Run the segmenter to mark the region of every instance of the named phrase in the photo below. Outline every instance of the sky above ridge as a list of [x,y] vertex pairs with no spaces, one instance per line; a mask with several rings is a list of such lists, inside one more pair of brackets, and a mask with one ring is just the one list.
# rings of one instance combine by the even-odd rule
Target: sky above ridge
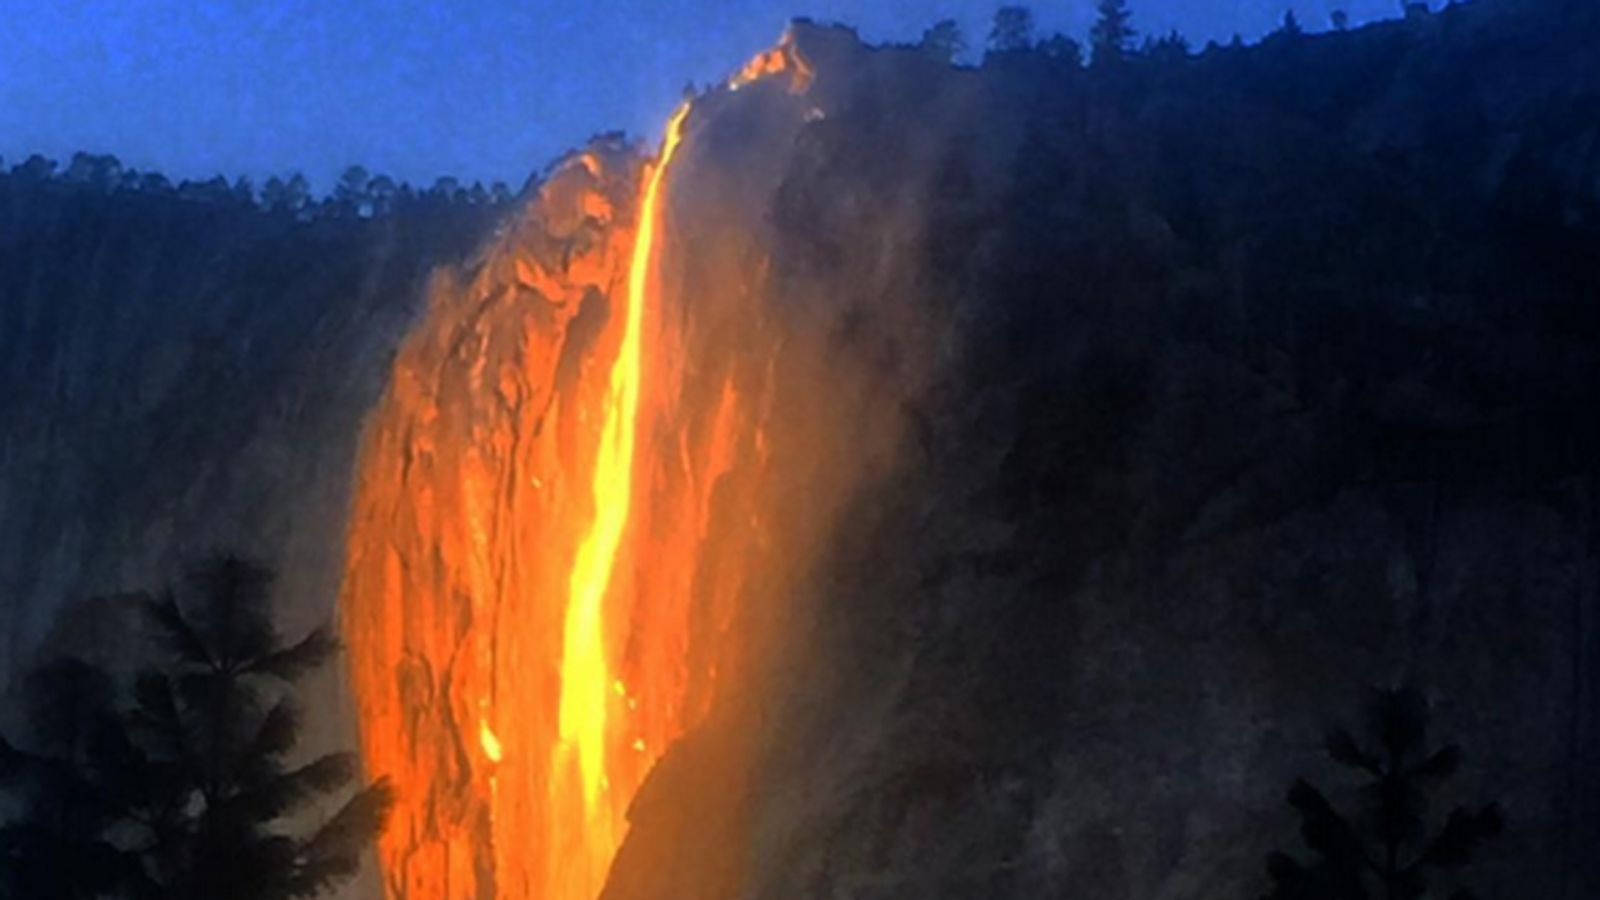
[[[869,41],[913,41],[932,21],[954,17],[978,45],[998,3],[969,0],[191,0],[13,0],[0,6],[0,154],[8,167],[34,151],[65,161],[76,150],[114,153],[127,165],[183,178],[304,172],[322,187],[350,162],[422,184],[444,174],[519,185],[532,172],[595,133],[618,129],[653,137],[686,84],[715,82],[776,39],[789,17],[803,16],[855,25]],[[1326,29],[1331,11],[1343,8],[1355,23],[1399,14],[1399,0],[1131,0],[1136,26],[1143,34],[1179,30],[1197,45],[1239,34],[1249,40],[1272,29],[1291,5],[1308,31]],[[1032,5],[1041,30],[1083,38],[1092,19],[1094,0],[1041,0]]]

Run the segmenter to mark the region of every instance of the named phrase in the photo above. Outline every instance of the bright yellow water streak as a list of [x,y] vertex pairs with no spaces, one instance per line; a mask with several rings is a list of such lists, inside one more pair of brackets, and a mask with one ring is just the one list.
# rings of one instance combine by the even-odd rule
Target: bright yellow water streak
[[561,769],[564,754],[575,751],[582,780],[585,814],[595,823],[599,797],[605,786],[608,689],[612,682],[607,658],[604,601],[620,542],[630,513],[637,416],[641,384],[643,316],[654,274],[662,188],[668,168],[678,146],[689,109],[687,102],[673,114],[659,158],[647,181],[638,217],[638,230],[630,266],[624,329],[618,354],[611,370],[601,437],[593,478],[594,523],[581,543],[570,575],[568,604],[565,618],[556,769]]

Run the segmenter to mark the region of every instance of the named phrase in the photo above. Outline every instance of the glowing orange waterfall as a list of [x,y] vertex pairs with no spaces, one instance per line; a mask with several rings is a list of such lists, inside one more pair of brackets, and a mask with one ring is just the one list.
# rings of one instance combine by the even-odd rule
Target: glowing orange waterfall
[[[357,469],[340,610],[361,747],[367,771],[395,781],[398,807],[378,845],[384,893],[395,900],[598,900],[627,835],[630,808],[650,773],[677,742],[704,724],[757,652],[740,617],[751,584],[774,585],[772,445],[777,332],[762,313],[759,239],[723,205],[740,192],[668,199],[680,176],[702,177],[704,158],[684,151],[690,106],[672,115],[657,159],[641,167],[635,146],[603,138],[554,167],[536,194],[475,261],[436,273],[426,313],[400,346],[386,391],[367,425]],[[708,105],[727,104],[736,89],[787,72],[797,94],[811,75],[786,44],[761,58]],[[679,242],[666,221],[687,205],[727,229]],[[739,102],[764,102],[755,90]]]
[[[702,392],[683,369],[682,335],[660,310],[660,268],[668,176],[690,112],[687,103],[672,116],[659,157],[642,169],[626,145],[598,145],[559,166],[525,213],[473,267],[440,273],[426,321],[407,340],[365,440],[352,518],[342,611],[364,757],[370,771],[392,776],[401,794],[394,821],[379,843],[386,893],[395,898],[595,900],[626,830],[628,803],[660,755],[705,712],[718,657],[692,623],[712,609],[695,598],[714,489],[733,464],[732,437],[758,426],[726,378]],[[711,601],[726,606],[733,593],[720,587]]]
[[639,209],[639,222],[628,278],[624,329],[618,354],[612,366],[592,487],[595,518],[573,562],[565,618],[559,715],[559,742],[555,749],[552,804],[559,808],[570,804],[572,768],[576,763],[586,834],[584,869],[590,874],[588,888],[575,891],[571,900],[587,900],[598,895],[605,869],[616,849],[619,826],[614,808],[601,800],[610,786],[607,772],[608,714],[615,682],[608,659],[604,604],[632,503],[633,477],[643,365],[641,348],[644,314],[653,287],[663,185],[690,108],[686,102],[672,117],[659,158],[649,175]]

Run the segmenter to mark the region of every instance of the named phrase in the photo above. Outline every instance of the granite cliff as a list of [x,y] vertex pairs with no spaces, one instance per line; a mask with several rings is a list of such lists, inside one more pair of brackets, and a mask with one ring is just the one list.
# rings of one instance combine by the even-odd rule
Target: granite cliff
[[[254,270],[235,306],[182,309],[181,321],[215,321],[223,360],[259,360],[267,376],[205,382],[154,298],[123,308],[111,290],[150,266],[107,256],[78,284],[82,320],[12,314],[12,412],[42,430],[9,429],[3,485],[8,579],[34,642],[63,596],[118,587],[203,540],[248,542],[283,569],[313,615],[339,608],[367,766],[401,784],[402,805],[380,851],[390,897],[790,898],[1075,894],[1109,900],[1259,895],[1264,853],[1296,843],[1283,792],[1292,776],[1322,773],[1321,733],[1352,716],[1363,684],[1413,682],[1433,696],[1438,729],[1464,746],[1463,791],[1502,802],[1512,829],[1473,876],[1485,894],[1586,897],[1600,881],[1596,613],[1600,579],[1600,273],[1588,259],[1600,233],[1600,14],[1578,3],[1474,3],[1356,30],[1187,53],[1170,46],[1086,70],[1057,43],[957,68],[921,47],[866,48],[849,30],[802,23],[731,82],[690,99],[660,156],[608,138],[566,159],[475,255],[420,278],[435,256],[409,255],[390,280],[331,281],[338,302],[291,321]],[[609,547],[590,613],[574,613],[582,558]],[[572,723],[572,661],[581,658],[588,720]],[[618,508],[628,514],[605,541],[596,526]]]

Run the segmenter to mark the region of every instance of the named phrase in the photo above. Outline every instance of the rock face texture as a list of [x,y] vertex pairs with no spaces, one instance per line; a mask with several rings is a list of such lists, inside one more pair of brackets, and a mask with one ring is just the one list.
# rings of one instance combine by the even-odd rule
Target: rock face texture
[[340,573],[351,467],[364,414],[383,388],[393,348],[410,328],[430,269],[473,250],[493,224],[491,209],[414,211],[372,218],[326,216],[313,221],[262,211],[229,195],[202,194],[195,186],[129,189],[33,177],[18,170],[0,177],[0,496],[0,671],[8,679],[54,627],[58,610],[97,595],[155,587],[175,577],[181,565],[219,549],[257,555],[278,569],[286,604],[297,628],[329,619]]
[[[262,210],[229,194],[147,185],[133,189],[12,173],[0,174],[0,600],[0,685],[15,687],[14,678],[41,655],[71,653],[120,669],[141,652],[140,619],[113,596],[172,583],[184,567],[221,550],[255,557],[275,569],[285,631],[297,634],[332,620],[341,575],[352,475],[363,419],[384,388],[395,347],[413,325],[431,269],[477,249],[499,214],[489,206],[415,201],[407,209],[368,218],[324,211],[314,218]],[[317,675],[304,743],[312,751],[351,747],[355,740],[343,674],[333,667]],[[9,733],[15,703],[0,705]]]
[[[1597,432],[1600,280],[1584,249],[1600,235],[1594,53],[1600,21],[1586,9],[1482,4],[1343,35],[1272,38],[1261,47],[1143,60],[1087,73],[1043,52],[993,60],[981,72],[944,70],[911,50],[867,52],[832,30],[801,30],[822,114],[804,128],[763,219],[774,224],[770,269],[832,284],[831,303],[856,312],[851,341],[837,350],[935,361],[935,376],[903,385],[907,432],[891,474],[862,483],[786,606],[792,612],[769,678],[737,835],[718,845],[696,829],[720,782],[693,754],[723,737],[714,723],[691,734],[645,783],[605,896],[859,897],[1080,895],[1099,898],[1234,897],[1265,893],[1264,854],[1300,844],[1284,792],[1302,774],[1352,799],[1319,746],[1326,729],[1356,722],[1364,685],[1419,684],[1434,698],[1437,733],[1462,745],[1467,763],[1448,801],[1499,800],[1514,824],[1481,865],[1459,877],[1486,893],[1587,897],[1600,879],[1588,852],[1600,823],[1596,784]],[[684,867],[728,865],[743,873],[733,887],[684,880]],[[916,338],[875,316],[904,303],[924,311]]]
[[[367,766],[399,784],[402,805],[381,847],[390,895],[406,897],[524,897],[565,900],[599,897],[639,786],[661,755],[708,786],[703,800],[695,826],[721,850],[743,830],[742,810],[724,798],[744,795],[759,690],[792,586],[854,484],[882,469],[898,430],[899,412],[885,388],[913,370],[830,352],[847,312],[810,276],[773,270],[767,249],[777,242],[762,214],[809,112],[810,75],[787,42],[683,113],[679,147],[648,206],[639,160],[624,147],[601,143],[563,163],[517,222],[471,267],[438,278],[427,315],[399,353],[390,389],[374,412],[361,458],[341,606]],[[579,603],[595,530],[618,510],[626,521],[594,621],[584,624]],[[680,877],[725,893],[739,882],[728,856],[720,866],[654,859],[646,886],[657,891]],[[614,427],[624,383],[635,376],[641,385],[625,451]],[[591,779],[584,729],[600,737]],[[585,627],[599,645],[582,666]],[[656,234],[655,252],[640,249],[645,228]],[[636,374],[628,333],[639,327]],[[689,731],[715,736],[676,744]]]
[[[339,599],[363,748],[371,774],[395,777],[402,802],[380,849],[388,897],[691,898],[1075,896],[1121,898],[1236,898],[1264,893],[1268,850],[1296,848],[1295,822],[1281,799],[1294,776],[1322,781],[1342,801],[1319,739],[1328,727],[1353,721],[1363,685],[1412,682],[1434,697],[1436,729],[1464,750],[1453,800],[1497,799],[1508,809],[1511,830],[1481,865],[1461,876],[1486,895],[1586,898],[1600,882],[1600,12],[1552,0],[1456,6],[1447,12],[1328,36],[1276,35],[1257,47],[1156,53],[1085,71],[1055,44],[958,70],[918,48],[864,48],[849,31],[805,25],[729,84],[690,104],[658,204],[640,204],[654,171],[635,148],[602,141],[556,168],[544,188],[472,262],[438,272],[367,421],[349,509],[301,538],[323,556],[344,551]],[[90,502],[59,504],[21,475],[78,484],[56,454],[70,437],[8,438],[7,509],[37,510],[57,534],[102,534]],[[603,511],[595,498],[624,478],[631,491],[595,627],[573,627],[573,564]],[[170,552],[159,533],[121,529],[121,544],[22,536],[56,579],[87,550],[128,544],[134,559]],[[603,450],[638,314],[637,409],[630,454],[613,478]],[[562,707],[574,632],[597,637],[604,701],[584,704],[584,729]],[[266,489],[249,467],[228,470],[243,499],[216,500],[226,519],[260,512],[298,522],[298,497]],[[299,397],[298,415],[354,429],[359,392],[325,409],[278,387],[321,369],[281,349],[283,380],[262,396]],[[314,357],[365,374],[399,335],[404,315]],[[77,347],[78,327],[31,325],[18,353],[99,355]],[[350,431],[298,431],[322,460],[348,460]],[[217,414],[214,395],[173,395],[173,415]],[[197,498],[234,497],[192,473],[165,477]],[[604,778],[590,781],[577,734],[595,729]],[[658,231],[640,292],[640,223]],[[111,414],[59,406],[60,429]],[[223,467],[224,445],[196,444],[185,455]],[[66,397],[82,390],[81,366],[62,367]],[[153,357],[127,363],[156,380]]]

